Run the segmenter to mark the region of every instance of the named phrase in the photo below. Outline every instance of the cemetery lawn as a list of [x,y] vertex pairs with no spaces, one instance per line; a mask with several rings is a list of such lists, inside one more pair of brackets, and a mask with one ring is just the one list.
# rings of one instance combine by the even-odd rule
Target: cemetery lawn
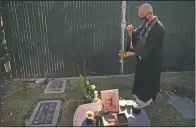
[[[25,123],[30,116],[34,109],[36,105],[39,101],[48,100],[61,100],[62,102],[61,110],[58,119],[57,126],[72,126],[74,113],[78,105],[85,103],[80,90],[79,85],[79,79],[69,80],[68,81],[70,88],[63,93],[59,94],[45,94],[43,93],[45,89],[46,85],[39,85],[31,84],[31,86],[23,86],[28,84],[21,80],[15,80],[11,82],[6,84],[1,88],[3,93],[1,98],[1,126],[25,126]],[[187,119],[174,108],[168,104],[168,99],[167,94],[173,92],[177,94],[186,96],[195,101],[195,80],[195,72],[183,72],[179,73],[163,73],[161,79],[161,92],[157,97],[157,101],[152,105],[145,108],[151,122],[151,126],[176,126],[174,127],[183,126],[187,126],[191,127],[195,126],[195,121]],[[97,91],[118,88],[120,96],[125,99],[131,99],[131,89],[133,82],[134,78],[133,74],[128,76],[117,76],[102,78],[89,78],[97,87]]]

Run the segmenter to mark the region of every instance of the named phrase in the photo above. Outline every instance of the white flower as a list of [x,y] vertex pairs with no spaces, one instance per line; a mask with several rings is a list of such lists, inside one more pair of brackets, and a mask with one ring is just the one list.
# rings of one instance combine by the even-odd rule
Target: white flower
[[126,106],[127,104],[128,103],[124,100],[120,100],[119,103],[120,106]]
[[95,90],[96,86],[95,85],[91,85],[91,89],[94,90]]
[[98,96],[98,94],[94,94],[94,98],[97,98]]
[[96,90],[95,89],[94,94],[98,94],[98,91]]
[[88,86],[90,83],[90,81],[87,80],[86,83]]
[[132,106],[130,105],[135,105],[137,103],[131,100],[127,100],[126,103],[126,104]]

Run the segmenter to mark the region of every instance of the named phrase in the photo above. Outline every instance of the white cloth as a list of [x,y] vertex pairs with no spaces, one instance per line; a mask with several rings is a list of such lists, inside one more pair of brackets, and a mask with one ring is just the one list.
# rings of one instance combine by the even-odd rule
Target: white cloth
[[148,101],[146,103],[141,100],[135,95],[132,96],[135,98],[136,103],[140,105],[140,107],[143,107],[141,108],[151,105],[151,103],[154,101],[151,99]]

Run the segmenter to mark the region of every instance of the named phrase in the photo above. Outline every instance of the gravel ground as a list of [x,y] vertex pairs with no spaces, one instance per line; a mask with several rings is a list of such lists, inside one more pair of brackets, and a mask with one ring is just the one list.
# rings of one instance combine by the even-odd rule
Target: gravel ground
[[[70,89],[60,94],[45,94],[43,93],[45,89],[46,85],[27,84],[24,80],[15,80],[11,82],[4,85],[1,89],[3,90],[1,106],[1,114],[2,126],[24,126],[26,121],[30,116],[32,112],[38,101],[45,100],[62,100],[63,104],[62,104],[57,126],[72,126],[72,122],[74,113],[78,105],[85,103],[80,90],[79,85],[79,79],[69,79],[68,82]],[[174,93],[180,95],[186,96],[195,101],[195,72],[181,72],[179,73],[163,73],[161,77],[161,91],[158,96],[156,101],[153,105],[149,106],[145,109],[149,117],[152,126],[187,126],[195,126],[195,120],[188,120],[167,102],[168,99],[167,94],[170,93]],[[131,99],[131,90],[133,83],[134,75],[128,75],[124,76],[113,76],[105,77],[89,78],[97,87],[98,91],[103,90],[118,88],[120,96],[126,99]]]

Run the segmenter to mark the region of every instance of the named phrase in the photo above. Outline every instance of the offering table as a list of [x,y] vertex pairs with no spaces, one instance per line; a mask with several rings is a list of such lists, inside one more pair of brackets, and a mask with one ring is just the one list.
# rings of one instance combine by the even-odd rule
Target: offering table
[[[90,104],[85,104],[78,106],[78,107],[75,112],[73,120],[73,126],[76,127],[87,126],[86,121],[85,122],[86,118],[85,115],[86,111],[90,111],[94,112],[97,111],[101,111],[102,107],[102,103],[88,103]],[[120,113],[125,113],[126,117],[127,117],[128,121],[130,127],[150,127],[150,121],[145,111],[143,110],[145,109],[141,109],[141,113],[137,115],[136,115],[132,113],[128,113],[127,110],[123,111],[120,110],[119,114]]]

